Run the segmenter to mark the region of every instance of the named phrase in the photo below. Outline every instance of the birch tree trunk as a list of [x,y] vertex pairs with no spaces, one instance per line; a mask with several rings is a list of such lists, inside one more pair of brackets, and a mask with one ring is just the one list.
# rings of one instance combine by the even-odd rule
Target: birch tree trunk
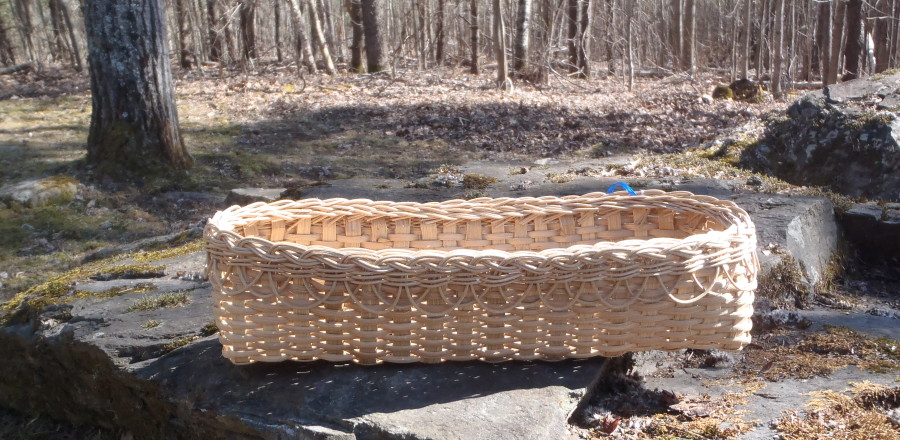
[[520,75],[524,74],[528,64],[529,50],[529,40],[530,24],[532,9],[532,0],[518,0],[518,8],[516,22],[516,34],[514,50],[514,65],[513,70]]
[[336,71],[330,52],[327,42],[322,29],[322,25],[319,17],[316,0],[307,0],[309,11],[313,35],[316,40],[321,52],[325,66],[326,73],[333,75]]
[[99,174],[122,178],[132,174],[144,175],[155,174],[171,169],[188,169],[194,163],[183,143],[178,125],[162,0],[136,0],[128,2],[113,0],[85,0],[84,10],[89,56],[92,97],[92,114],[87,145],[87,162],[95,167]]
[[318,71],[313,54],[310,40],[305,30],[306,21],[304,18],[300,0],[289,0],[297,40],[298,52],[302,55],[303,63],[307,66],[308,72],[315,75]]

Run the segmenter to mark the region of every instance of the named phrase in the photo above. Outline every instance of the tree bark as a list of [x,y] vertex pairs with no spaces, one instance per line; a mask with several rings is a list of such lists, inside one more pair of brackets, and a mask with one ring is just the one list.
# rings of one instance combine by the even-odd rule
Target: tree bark
[[844,53],[846,73],[842,76],[842,81],[847,81],[858,78],[861,74],[860,65],[860,56],[863,49],[862,14],[862,10],[863,0],[848,0],[846,7],[846,43]]
[[877,4],[878,13],[880,16],[875,22],[873,36],[876,47],[874,73],[881,73],[889,68],[890,51],[889,38],[889,29],[890,15],[891,11],[887,1],[879,1]]
[[242,58],[245,63],[257,59],[256,36],[255,20],[256,14],[256,0],[240,0],[240,6],[239,10],[242,47]]
[[749,74],[749,69],[751,56],[750,45],[752,29],[752,0],[745,0],[746,2],[745,8],[743,49],[743,53],[741,71],[741,79],[747,79]]
[[13,12],[16,20],[19,24],[18,28],[22,41],[22,45],[28,59],[35,60],[36,56],[33,39],[33,30],[31,14],[31,4],[30,0],[12,0]]
[[58,9],[63,19],[67,31],[70,44],[72,62],[73,66],[77,72],[81,72],[83,68],[81,58],[80,50],[71,19],[71,14],[68,6],[64,0],[58,0]]
[[628,63],[629,64],[628,73],[629,74],[628,81],[628,87],[629,91],[632,91],[634,87],[634,62],[633,39],[633,18],[634,14],[635,0],[626,0],[626,39]]
[[302,55],[303,61],[306,65],[309,73],[316,74],[318,71],[313,54],[310,40],[305,30],[306,22],[303,16],[300,0],[289,0],[291,8],[292,17],[294,22],[294,27],[296,35],[298,51],[298,55]]
[[87,162],[95,167],[99,174],[122,178],[131,175],[150,175],[173,169],[189,169],[194,162],[184,145],[179,129],[172,82],[172,77],[162,0],[136,0],[128,2],[113,0],[85,0],[84,12],[89,55],[92,97],[92,114],[87,145]]
[[764,73],[764,65],[765,43],[768,2],[767,0],[762,0],[760,4],[759,23],[756,59],[756,77],[757,81],[761,81]]
[[833,79],[829,72],[829,67],[831,63],[832,31],[832,24],[833,20],[832,13],[832,6],[831,2],[823,2],[818,4],[818,11],[816,37],[819,53],[820,77],[822,78],[823,86],[827,86],[833,83]]
[[222,36],[218,28],[221,26],[220,20],[218,14],[219,0],[207,0],[207,13],[208,29],[209,51],[209,60],[218,62],[223,60]]
[[436,47],[435,52],[435,59],[438,66],[444,65],[445,60],[445,55],[444,51],[445,43],[445,32],[444,28],[445,14],[445,0],[438,0],[436,13],[435,34],[435,43]]
[[336,71],[330,52],[327,42],[322,29],[321,21],[319,17],[316,0],[308,0],[309,11],[311,19],[312,32],[317,42],[321,52],[327,73],[332,75],[336,73]]
[[12,44],[7,33],[7,28],[1,14],[0,16],[0,63],[9,65],[14,63],[15,65],[16,59]]
[[568,0],[567,10],[568,28],[567,40],[570,69],[570,73],[575,73],[579,72],[578,61],[578,45],[579,41],[578,37],[579,27],[579,19],[578,21],[579,7],[578,0]]
[[532,9],[532,0],[518,0],[518,8],[516,22],[516,34],[514,50],[514,71],[518,74],[523,75],[528,65],[529,51],[529,40],[530,24]]
[[363,64],[363,41],[364,37],[361,11],[360,0],[345,0],[345,4],[349,15],[352,32],[352,38],[350,48],[351,55],[350,66],[352,72],[361,73],[365,71]]
[[672,33],[670,43],[672,47],[673,57],[673,68],[679,68],[682,64],[682,52],[684,45],[684,32],[683,9],[682,0],[671,0],[672,24]]
[[829,84],[835,83],[840,76],[840,63],[844,32],[844,21],[846,9],[845,3],[841,0],[836,0],[835,7],[833,27],[833,35],[829,68]]
[[368,73],[375,73],[384,70],[384,50],[381,25],[379,2],[378,0],[361,0],[361,8],[364,31]]
[[685,0],[684,19],[684,29],[685,37],[683,41],[684,45],[682,51],[683,58],[682,60],[683,68],[689,72],[694,72],[695,64],[696,19],[696,6],[694,0]]
[[782,98],[782,92],[783,47],[784,33],[784,0],[777,0],[775,15],[774,41],[775,51],[773,62],[773,72],[771,80],[771,89],[775,98]]
[[276,58],[279,63],[283,62],[283,54],[281,40],[282,42],[281,31],[282,26],[281,21],[281,2],[277,0],[273,2],[274,11],[273,9],[274,25],[274,43],[276,51]]
[[478,0],[470,0],[470,36],[471,40],[470,45],[471,52],[470,53],[470,73],[475,74],[479,74],[478,49],[479,43],[478,4]]
[[590,61],[589,57],[590,47],[590,33],[592,17],[590,0],[580,0],[580,10],[577,47],[577,57],[579,73],[579,77],[587,79],[591,77]]
[[191,69],[194,63],[195,58],[193,52],[190,47],[191,43],[191,27],[185,0],[175,0],[175,12],[178,29],[179,41],[179,63],[181,68],[187,70]]
[[496,60],[498,65],[497,78],[497,87],[503,90],[508,90],[512,88],[511,82],[508,76],[508,70],[506,38],[505,26],[502,14],[501,0],[493,0],[494,28],[494,43],[496,56]]

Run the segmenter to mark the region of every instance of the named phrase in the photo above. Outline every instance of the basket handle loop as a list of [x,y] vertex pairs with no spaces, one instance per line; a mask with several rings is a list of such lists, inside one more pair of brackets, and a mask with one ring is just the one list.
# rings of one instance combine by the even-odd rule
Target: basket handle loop
[[612,194],[618,186],[620,186],[631,195],[633,196],[637,195],[636,193],[627,183],[623,182],[618,182],[610,186],[610,187],[607,192],[608,194]]

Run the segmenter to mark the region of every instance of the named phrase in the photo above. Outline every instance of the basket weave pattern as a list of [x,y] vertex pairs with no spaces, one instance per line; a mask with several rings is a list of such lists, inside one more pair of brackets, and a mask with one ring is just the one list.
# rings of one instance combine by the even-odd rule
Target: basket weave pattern
[[216,214],[205,230],[209,277],[214,287],[215,310],[224,356],[238,365],[258,361],[311,360],[350,361],[362,363],[461,360],[559,360],[655,349],[739,349],[748,342],[757,269],[755,229],[747,214],[731,202],[684,192],[647,191],[642,195],[592,193],[583,196],[457,200],[437,203],[383,202],[344,199],[287,201],[236,206]]

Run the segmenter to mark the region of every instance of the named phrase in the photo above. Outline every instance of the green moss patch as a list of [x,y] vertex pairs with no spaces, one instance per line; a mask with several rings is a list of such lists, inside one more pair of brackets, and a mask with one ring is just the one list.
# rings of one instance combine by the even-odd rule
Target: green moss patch
[[147,329],[151,329],[160,326],[162,321],[156,320],[151,319],[147,321],[142,325],[142,328]]
[[145,296],[137,300],[136,302],[126,309],[126,312],[145,311],[157,310],[157,309],[181,306],[187,304],[189,300],[186,292],[180,291],[178,292],[170,292],[153,296]]
[[[147,264],[151,262],[176,257],[199,251],[202,247],[202,240],[195,240],[179,247],[149,252],[139,252],[121,255],[83,265],[66,272],[21,292],[5,304],[0,305],[0,324],[5,324],[11,321],[11,312],[26,304],[30,309],[38,311],[49,305],[69,302],[74,299],[90,296],[86,291],[76,296],[73,286],[77,281],[86,279],[103,274],[117,273],[122,274],[136,273],[149,270],[157,271],[164,270],[164,266]],[[129,260],[135,263],[121,264]]]
[[168,353],[177,349],[185,346],[198,339],[198,336],[188,336],[176,340],[168,344],[164,345],[162,350],[161,355]]

